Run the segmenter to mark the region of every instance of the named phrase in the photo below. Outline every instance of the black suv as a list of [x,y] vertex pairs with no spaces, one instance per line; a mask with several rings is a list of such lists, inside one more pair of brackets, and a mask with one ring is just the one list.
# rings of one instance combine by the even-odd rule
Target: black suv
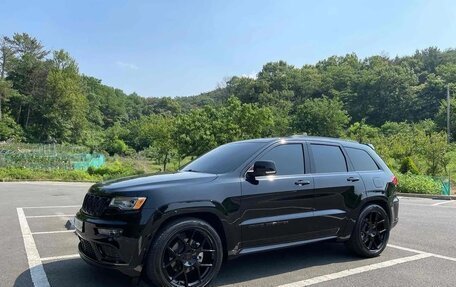
[[236,142],[223,145],[198,158],[176,173],[130,178],[93,185],[85,196],[82,208],[75,217],[76,233],[80,240],[79,249],[81,257],[87,262],[95,265],[114,268],[131,276],[145,275],[157,286],[206,286],[214,279],[220,268],[223,260],[245,254],[333,239],[343,242],[358,255],[365,257],[378,256],[386,247],[390,230],[398,222],[398,199],[396,195],[397,179],[370,146],[353,142],[328,138],[306,137],[288,137],[290,138],[259,139]]

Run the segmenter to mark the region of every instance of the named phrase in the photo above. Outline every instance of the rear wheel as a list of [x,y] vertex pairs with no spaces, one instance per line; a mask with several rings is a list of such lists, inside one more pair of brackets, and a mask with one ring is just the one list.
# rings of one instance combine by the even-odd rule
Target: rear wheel
[[364,257],[375,257],[381,254],[384,249],[386,248],[389,237],[390,229],[390,225],[388,216],[385,210],[379,205],[374,204],[366,207],[360,214],[357,222],[352,232],[351,237],[347,243],[347,246],[358,255]]
[[146,272],[149,278],[156,286],[182,287],[198,287],[207,286],[215,277],[220,269],[223,258],[223,250],[221,240],[214,228],[204,221],[197,219],[188,218],[173,222],[163,229],[153,244],[147,262]]

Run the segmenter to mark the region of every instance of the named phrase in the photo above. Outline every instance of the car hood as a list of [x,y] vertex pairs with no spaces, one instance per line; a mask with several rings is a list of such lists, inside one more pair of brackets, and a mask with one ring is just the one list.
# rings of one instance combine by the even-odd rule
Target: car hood
[[213,174],[192,172],[176,172],[174,173],[165,173],[123,178],[104,182],[96,184],[91,188],[91,192],[112,193],[131,193],[171,187],[178,185],[199,184],[209,182],[217,178],[217,175]]

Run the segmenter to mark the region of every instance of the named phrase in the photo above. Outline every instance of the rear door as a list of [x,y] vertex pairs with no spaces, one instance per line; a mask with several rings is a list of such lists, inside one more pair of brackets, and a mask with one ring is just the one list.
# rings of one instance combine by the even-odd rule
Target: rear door
[[380,167],[380,166],[373,158],[366,149],[369,147],[363,148],[345,147],[345,151],[346,151],[353,166],[354,170],[356,170],[361,177],[366,188],[366,192],[371,193],[376,193],[380,195],[385,193],[386,189],[386,185],[390,179]]
[[308,146],[311,162],[311,169],[314,179],[315,188],[314,192],[315,198],[315,220],[316,232],[317,237],[329,237],[336,236],[349,220],[348,216],[351,210],[355,209],[360,201],[365,190],[364,185],[358,173],[354,171],[342,146],[334,143],[309,142]]
[[241,184],[242,188],[242,195],[241,204],[242,214],[240,222],[242,232],[243,248],[268,245],[276,243],[283,243],[305,239],[311,229],[311,222],[313,214],[313,179],[310,175],[305,173],[304,145],[300,143],[287,143],[276,145],[270,148],[255,160],[271,160],[275,162],[277,174],[265,176],[256,177],[256,182],[250,182],[244,179]]

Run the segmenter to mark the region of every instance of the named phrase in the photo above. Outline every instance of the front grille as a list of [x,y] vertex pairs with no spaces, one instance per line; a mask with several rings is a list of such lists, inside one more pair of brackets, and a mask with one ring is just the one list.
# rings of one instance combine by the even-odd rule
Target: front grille
[[92,246],[89,241],[85,240],[81,238],[80,239],[80,244],[79,242],[80,249],[85,255],[93,259],[97,259],[97,258]]
[[87,193],[84,199],[82,209],[83,212],[89,215],[96,216],[101,216],[104,212],[108,206],[111,200],[111,198],[99,196],[88,193]]

